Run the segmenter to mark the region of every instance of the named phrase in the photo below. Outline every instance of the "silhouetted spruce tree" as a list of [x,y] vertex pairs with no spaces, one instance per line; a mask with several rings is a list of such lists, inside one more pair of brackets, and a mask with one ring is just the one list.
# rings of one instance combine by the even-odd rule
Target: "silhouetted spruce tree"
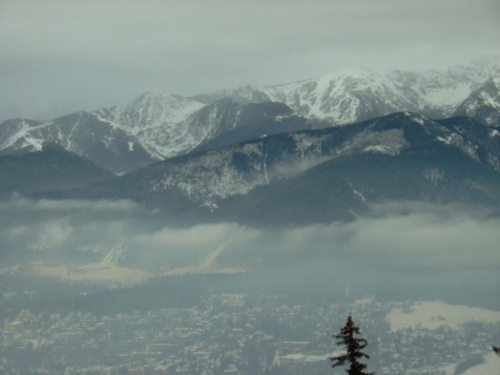
[[356,326],[350,314],[349,315],[345,325],[340,332],[333,336],[336,338],[337,345],[345,346],[346,353],[342,355],[330,358],[332,369],[339,366],[350,365],[345,371],[350,375],[373,375],[373,372],[365,372],[367,365],[358,361],[363,358],[369,359],[370,357],[362,351],[368,344],[366,340],[362,338],[356,338],[355,335],[360,335],[360,328]]

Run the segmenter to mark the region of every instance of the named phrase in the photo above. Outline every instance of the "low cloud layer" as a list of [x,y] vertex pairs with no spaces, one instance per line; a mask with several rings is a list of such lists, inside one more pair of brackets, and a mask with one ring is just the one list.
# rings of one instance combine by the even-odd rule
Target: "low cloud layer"
[[38,202],[21,199],[0,203],[3,236],[20,243],[53,242],[55,247],[70,250],[73,241],[93,243],[113,243],[124,237],[132,250],[145,254],[156,251],[172,252],[182,254],[207,252],[229,240],[228,251],[238,253],[247,258],[242,249],[253,249],[251,253],[272,258],[274,254],[290,257],[306,254],[312,262],[317,257],[327,256],[338,260],[355,257],[372,259],[390,257],[393,261],[417,263],[482,264],[500,261],[496,244],[500,243],[500,219],[488,216],[486,211],[471,211],[468,207],[451,205],[446,206],[406,203],[373,207],[372,216],[345,223],[339,222],[284,229],[257,229],[230,223],[196,225],[188,228],[175,228],[162,223],[155,215],[142,210],[131,201],[57,201],[43,200]]
[[496,271],[500,265],[498,246],[500,242],[500,219],[485,211],[474,211],[462,206],[439,206],[404,203],[374,207],[371,216],[346,223],[321,224],[285,229],[256,229],[232,223],[208,224],[182,228],[167,226],[151,213],[145,213],[129,202],[25,201],[13,201],[0,204],[0,239],[2,246],[0,260],[4,266],[27,263],[40,260],[50,263],[81,265],[102,262],[113,248],[125,249],[117,259],[117,265],[152,272],[181,269],[191,272],[231,269],[249,270],[257,277],[251,282],[264,286],[268,283],[272,286],[325,288],[329,285],[338,289],[349,287],[361,296],[374,293],[384,293],[391,290],[403,296],[408,292],[431,296],[442,288],[452,288],[459,303],[461,298],[474,298],[477,290],[489,290],[500,281]]

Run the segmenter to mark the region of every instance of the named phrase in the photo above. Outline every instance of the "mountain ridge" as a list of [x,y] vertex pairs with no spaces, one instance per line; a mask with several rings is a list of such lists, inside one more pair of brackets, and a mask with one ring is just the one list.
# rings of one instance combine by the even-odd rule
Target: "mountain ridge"
[[348,126],[276,134],[217,149],[188,154],[152,164],[105,183],[98,183],[84,190],[72,191],[62,194],[58,198],[91,199],[131,199],[177,220],[209,221],[214,220],[247,220],[269,222],[280,220],[284,223],[298,221],[297,216],[304,216],[305,221],[349,219],[361,214],[371,204],[389,200],[410,200],[445,203],[456,202],[495,205],[500,201],[500,133],[497,128],[488,126],[468,118],[457,118],[444,121],[433,121],[416,114],[402,112]]
[[186,154],[195,150],[226,146],[230,143],[290,130],[310,129],[315,127],[342,126],[405,110],[431,118],[465,115],[489,124],[497,124],[500,119],[500,93],[498,61],[452,67],[443,72],[432,70],[421,73],[415,72],[393,71],[382,73],[367,70],[342,72],[282,85],[264,87],[246,86],[211,94],[186,98],[161,92],[146,92],[127,105],[103,108],[93,112],[76,112],[48,122],[22,120],[8,120],[0,125],[0,154],[38,150],[43,142],[57,142],[67,149],[80,155],[115,173],[126,173],[155,161]]
[[6,155],[0,156],[0,196],[9,197],[13,194],[19,193],[23,194],[55,189],[72,189],[85,186],[95,182],[113,178],[115,176],[84,158],[74,153],[69,152],[59,145],[52,143],[45,143],[40,146],[40,150],[17,155]]
[[497,58],[464,66],[452,66],[446,71],[430,70],[422,72],[395,70],[383,72],[366,69],[353,69],[279,85],[259,87],[248,85],[233,89],[222,90],[218,92],[190,97],[206,103],[222,96],[245,102],[252,101],[277,101],[285,103],[293,109],[297,115],[329,120],[338,125],[357,122],[391,113],[405,110],[419,113],[425,116],[434,118],[450,116],[460,103],[473,91],[490,78],[500,74],[500,65]]

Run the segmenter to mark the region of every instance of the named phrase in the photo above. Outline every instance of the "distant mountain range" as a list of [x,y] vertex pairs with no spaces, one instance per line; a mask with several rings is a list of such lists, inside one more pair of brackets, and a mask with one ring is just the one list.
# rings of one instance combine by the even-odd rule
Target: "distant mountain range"
[[[104,108],[91,113],[78,112],[47,122],[19,119],[8,120],[0,124],[0,153],[6,154],[39,150],[42,142],[54,142],[114,173],[125,173],[155,161],[186,154],[203,144],[208,145],[216,138],[228,132],[238,135],[239,142],[246,133],[248,139],[263,134],[298,130],[300,116],[302,129],[306,129],[345,125],[402,111],[410,111],[433,119],[454,116],[468,116],[490,125],[498,123],[498,114],[500,109],[499,66],[497,59],[485,62],[453,67],[444,72],[437,71],[417,72],[393,71],[382,73],[365,70],[343,72],[289,84],[259,88],[248,86],[188,98],[157,92],[145,93],[128,105]],[[286,118],[296,116],[292,127]],[[262,126],[264,122],[270,128],[269,132]],[[259,135],[254,131],[260,126]]]
[[95,184],[84,189],[49,194],[51,198],[98,199],[132,199],[179,221],[233,220],[247,222],[276,224],[283,223],[305,223],[343,219],[352,219],[364,213],[369,204],[397,200],[409,200],[442,203],[457,202],[488,205],[498,207],[500,200],[500,129],[483,124],[469,118],[451,118],[446,120],[434,121],[413,113],[403,112],[347,126],[278,134],[213,150],[190,154],[155,163],[120,177]]
[[376,72],[368,69],[352,70],[318,77],[288,84],[260,88],[252,86],[247,86],[204,95],[195,96],[191,98],[204,103],[210,103],[222,98],[229,98],[244,103],[253,103],[269,101],[281,102],[291,107],[296,115],[327,120],[336,125],[350,124],[400,111],[410,111],[431,118],[443,118],[452,116],[457,109],[469,96],[478,90],[496,90],[490,85],[486,88],[482,86],[494,77],[500,77],[500,65],[498,60],[486,60],[476,62],[466,66],[454,66],[443,72],[434,70],[422,72],[400,71]]
[[[410,200],[427,202],[481,204],[498,207],[500,200],[500,77],[497,62],[450,68],[447,72],[430,71],[422,73],[394,71],[386,73],[359,71],[326,76],[287,85],[259,88],[251,86],[188,98],[160,93],[146,93],[128,105],[101,109],[92,113],[78,112],[48,122],[20,119],[7,120],[0,125],[0,176],[4,195],[16,191],[54,198],[131,199],[178,221],[236,220],[241,222],[296,223],[352,219],[363,214],[370,204],[396,200]],[[103,169],[122,176],[115,177]]]

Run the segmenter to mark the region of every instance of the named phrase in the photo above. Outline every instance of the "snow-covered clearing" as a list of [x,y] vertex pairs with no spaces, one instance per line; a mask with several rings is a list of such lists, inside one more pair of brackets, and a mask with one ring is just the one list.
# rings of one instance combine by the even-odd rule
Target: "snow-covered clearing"
[[442,326],[448,326],[454,329],[458,329],[468,322],[478,321],[489,323],[500,323],[500,311],[489,310],[473,307],[458,305],[451,305],[441,301],[426,301],[424,302],[416,302],[408,306],[398,306],[392,309],[387,316],[386,319],[392,331],[408,328],[414,328],[418,326],[429,329],[436,329]]

